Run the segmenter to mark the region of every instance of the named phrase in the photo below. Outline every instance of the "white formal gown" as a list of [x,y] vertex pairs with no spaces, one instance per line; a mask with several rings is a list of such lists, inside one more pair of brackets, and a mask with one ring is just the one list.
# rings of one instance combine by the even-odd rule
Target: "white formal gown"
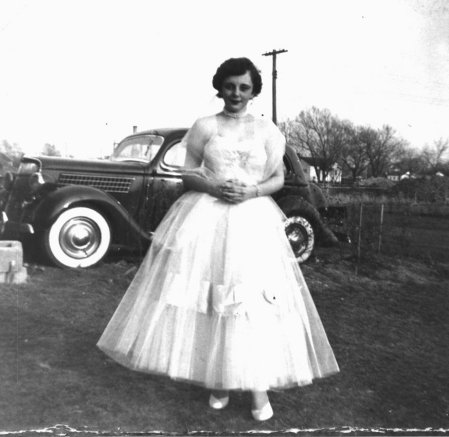
[[[268,390],[308,384],[315,378],[338,372],[338,366],[305,281],[284,232],[284,215],[271,197],[256,197],[238,204],[231,204],[205,193],[189,191],[175,202],[157,229],[148,252],[128,289],[98,343],[99,348],[122,365],[138,371],[163,374],[214,389]],[[245,138],[239,138],[229,133],[220,133],[218,120],[216,132],[204,147],[202,167],[219,180],[237,179],[250,184],[260,183],[266,177],[267,150],[280,144],[269,144],[270,141],[283,141],[281,135],[269,136],[253,128]]]

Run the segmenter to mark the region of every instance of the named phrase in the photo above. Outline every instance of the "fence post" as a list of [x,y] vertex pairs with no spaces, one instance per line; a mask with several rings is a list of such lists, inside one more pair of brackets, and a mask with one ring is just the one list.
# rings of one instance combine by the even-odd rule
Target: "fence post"
[[378,252],[379,254],[381,250],[382,236],[383,227],[384,211],[384,203],[381,204],[380,221],[379,231],[378,242]]

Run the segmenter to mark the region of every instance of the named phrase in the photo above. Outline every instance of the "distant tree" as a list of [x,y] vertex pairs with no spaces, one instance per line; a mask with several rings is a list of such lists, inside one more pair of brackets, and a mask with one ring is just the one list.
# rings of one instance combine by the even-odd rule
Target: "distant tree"
[[448,160],[444,162],[441,167],[441,174],[442,172],[445,176],[449,177],[449,160]]
[[20,147],[17,143],[11,143],[6,140],[2,140],[0,144],[0,152],[3,156],[2,160],[4,168],[9,167],[17,167],[23,154],[23,153]]
[[449,152],[449,139],[443,140],[443,138],[438,139],[430,146],[425,146],[422,153],[422,158],[426,164],[428,172],[433,174],[439,171],[444,170],[447,166],[447,156]]
[[43,148],[42,153],[43,155],[50,156],[61,156],[61,152],[58,150],[57,150],[56,146],[48,143],[46,143]]
[[394,164],[403,174],[407,173],[412,174],[423,174],[426,169],[426,164],[422,156],[421,152],[415,149],[411,148],[408,144],[404,144],[404,146],[399,150],[397,154],[397,158]]
[[299,145],[298,137],[297,133],[298,129],[298,124],[296,120],[288,119],[278,123],[278,127],[285,137],[286,141],[286,144],[292,147],[298,151],[298,153],[301,151]]
[[319,109],[313,106],[310,110],[303,111],[293,120],[289,119],[278,124],[285,137],[287,144],[295,148],[299,153],[312,158],[312,162],[319,181],[323,181],[336,162],[340,163],[350,171],[354,180],[367,169],[371,177],[383,177],[392,164],[404,157],[404,166],[408,158],[407,165],[415,168],[419,166],[420,160],[410,157],[406,158],[403,153],[407,145],[404,140],[396,136],[394,129],[388,125],[384,125],[380,130],[367,126],[355,126],[350,121],[342,120],[335,116],[327,109]]
[[307,111],[303,111],[292,121],[290,120],[279,125],[287,140],[287,144],[293,145],[299,152],[312,158],[312,162],[319,181],[323,181],[341,156],[341,151],[346,139],[346,132],[344,124],[337,117],[333,116],[329,110],[313,107]]
[[360,137],[362,130],[360,127],[356,127],[347,121],[346,126],[346,141],[342,148],[341,159],[343,166],[347,168],[351,173],[353,181],[357,179],[369,165],[369,160],[365,144]]
[[385,125],[380,129],[376,130],[370,127],[365,127],[360,130],[360,139],[363,143],[365,145],[369,163],[370,172],[372,177],[379,177],[384,176],[387,170],[398,155],[403,144],[403,140],[396,138],[394,129],[390,125]]

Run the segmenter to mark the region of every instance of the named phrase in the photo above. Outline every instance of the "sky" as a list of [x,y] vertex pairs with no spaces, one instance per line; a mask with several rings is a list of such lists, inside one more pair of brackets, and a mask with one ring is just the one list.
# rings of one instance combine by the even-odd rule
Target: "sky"
[[449,0],[90,0],[0,0],[0,140],[17,143],[27,155],[39,153],[46,142],[52,144],[65,155],[90,158],[111,154],[113,144],[130,134],[136,125],[139,130],[161,127],[190,126],[197,117],[220,111],[222,104],[210,82],[219,64],[231,57],[248,56],[261,71],[264,85],[261,95],[254,100],[250,111],[272,117],[272,57],[262,55],[275,49],[288,51],[277,56],[277,119],[282,121],[314,106],[329,109],[333,114],[356,124],[378,128],[387,123],[413,147],[418,149],[441,138],[449,140]]

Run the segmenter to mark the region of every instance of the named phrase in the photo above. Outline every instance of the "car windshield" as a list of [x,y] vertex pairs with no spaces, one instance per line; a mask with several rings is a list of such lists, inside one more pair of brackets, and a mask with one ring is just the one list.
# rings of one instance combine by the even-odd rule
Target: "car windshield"
[[163,137],[156,135],[143,135],[135,137],[123,141],[116,147],[110,159],[114,161],[133,161],[150,162],[158,152],[164,140]]

